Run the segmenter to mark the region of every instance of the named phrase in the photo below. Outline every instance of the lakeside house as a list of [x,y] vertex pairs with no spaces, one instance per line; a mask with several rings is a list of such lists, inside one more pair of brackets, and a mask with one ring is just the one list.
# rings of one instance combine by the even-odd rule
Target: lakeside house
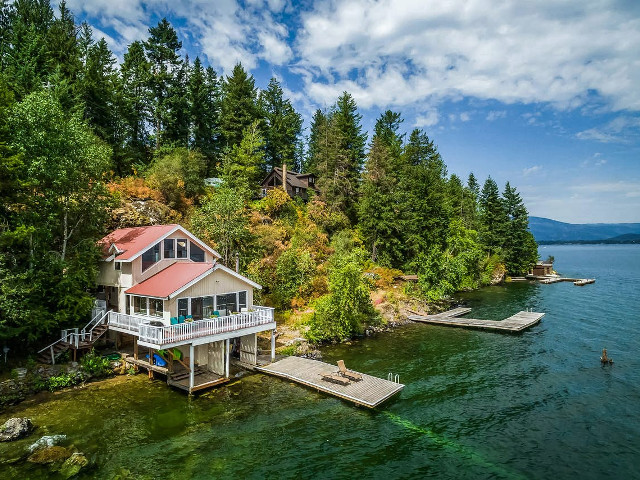
[[132,355],[127,361],[167,375],[168,383],[191,392],[228,380],[230,357],[233,348],[242,363],[256,365],[258,360],[257,333],[271,331],[271,355],[273,360],[274,354],[276,325],[272,308],[254,305],[254,291],[262,286],[217,262],[221,258],[218,253],[181,226],[173,224],[119,229],[107,235],[99,242],[104,252],[98,279],[98,296],[106,303],[108,328],[126,352],[127,347]]
[[[290,197],[299,197],[306,201],[309,197],[310,191],[318,192],[315,185],[316,179],[314,174],[310,173],[299,173],[287,170],[286,164],[281,167],[274,167],[271,172],[265,177],[261,184],[261,197],[266,196],[268,191],[280,186],[284,186]],[[286,178],[286,182],[282,181]]]

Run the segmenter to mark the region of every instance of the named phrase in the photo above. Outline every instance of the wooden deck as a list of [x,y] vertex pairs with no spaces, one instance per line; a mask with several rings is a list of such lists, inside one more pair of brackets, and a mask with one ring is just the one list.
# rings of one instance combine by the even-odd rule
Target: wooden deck
[[433,324],[459,327],[472,328],[515,333],[520,332],[538,323],[545,313],[522,311],[502,321],[456,318],[470,312],[471,308],[457,308],[452,310],[438,314],[426,316],[414,315],[408,317],[411,321]]
[[255,368],[259,371],[290,380],[297,383],[316,389],[323,392],[366,407],[373,408],[379,405],[403,389],[404,385],[362,373],[362,380],[356,382],[352,381],[345,385],[341,385],[323,380],[321,374],[335,373],[339,370],[337,366],[314,360],[290,356],[269,365]]

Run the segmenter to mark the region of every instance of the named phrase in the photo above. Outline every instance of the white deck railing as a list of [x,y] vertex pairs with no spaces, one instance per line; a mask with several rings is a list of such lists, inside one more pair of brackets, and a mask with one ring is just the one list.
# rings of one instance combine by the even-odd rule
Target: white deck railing
[[140,341],[158,345],[163,345],[187,341],[193,339],[249,328],[274,322],[274,308],[254,306],[253,311],[220,317],[193,321],[167,326],[154,326],[149,324],[154,318],[110,312],[109,325],[130,332],[138,337]]

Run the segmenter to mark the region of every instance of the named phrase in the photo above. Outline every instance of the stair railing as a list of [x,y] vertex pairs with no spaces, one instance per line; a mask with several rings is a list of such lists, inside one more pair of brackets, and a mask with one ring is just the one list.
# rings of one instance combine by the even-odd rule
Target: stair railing
[[93,330],[100,325],[104,323],[109,314],[112,310],[104,312],[99,312],[81,331],[81,335],[82,341],[86,341],[88,336],[88,340],[91,341],[93,340]]

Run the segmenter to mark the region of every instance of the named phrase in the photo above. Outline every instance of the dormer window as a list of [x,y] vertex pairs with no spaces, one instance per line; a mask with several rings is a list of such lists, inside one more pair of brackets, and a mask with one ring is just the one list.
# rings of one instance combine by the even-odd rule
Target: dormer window
[[185,239],[177,239],[176,242],[177,247],[176,248],[176,258],[187,258],[187,240]]
[[205,260],[205,255],[204,250],[199,247],[195,243],[191,242],[190,253],[190,259],[195,262],[204,262]]
[[165,239],[164,242],[164,258],[166,259],[170,259],[175,258],[175,240],[173,239]]
[[146,251],[142,255],[142,270],[143,272],[149,268],[154,264],[160,260],[160,243],[158,243]]

